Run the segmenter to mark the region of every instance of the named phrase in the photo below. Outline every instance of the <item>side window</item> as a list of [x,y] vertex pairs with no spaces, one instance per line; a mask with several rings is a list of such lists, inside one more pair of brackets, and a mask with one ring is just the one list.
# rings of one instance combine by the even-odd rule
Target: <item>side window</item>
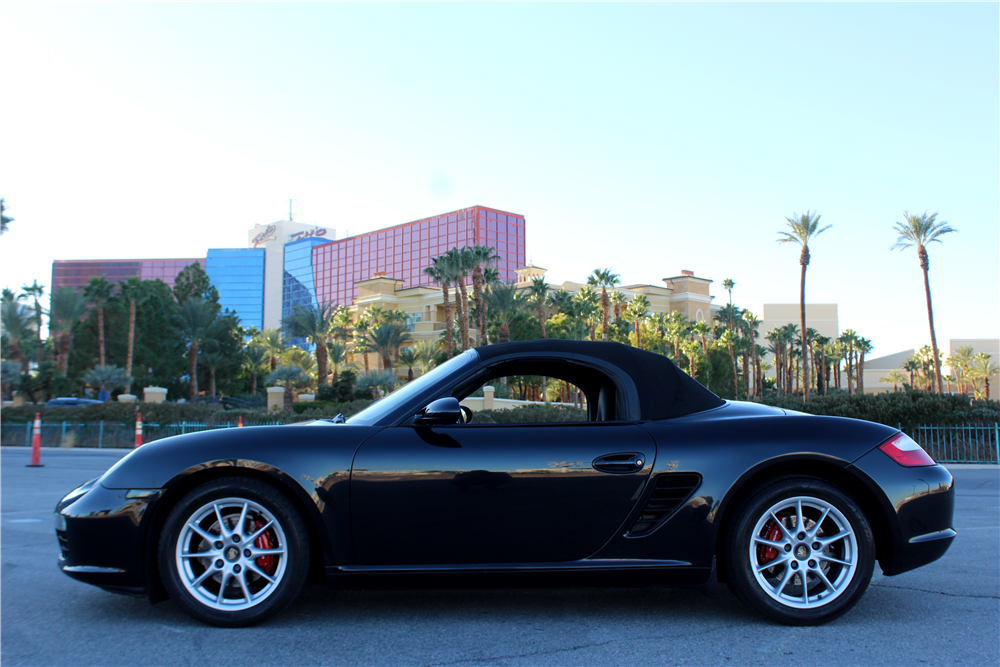
[[552,377],[522,374],[493,377],[466,396],[461,402],[473,410],[473,424],[495,423],[500,424],[562,422],[587,422],[591,411],[586,392],[574,383]]

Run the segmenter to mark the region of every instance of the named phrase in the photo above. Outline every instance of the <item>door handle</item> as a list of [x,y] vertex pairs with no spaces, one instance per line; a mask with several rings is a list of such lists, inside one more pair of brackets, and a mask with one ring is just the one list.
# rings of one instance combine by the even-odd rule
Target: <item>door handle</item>
[[627,474],[637,472],[643,469],[645,459],[644,455],[640,453],[631,452],[629,453],[619,453],[604,455],[597,458],[592,462],[592,467],[598,471],[615,474]]

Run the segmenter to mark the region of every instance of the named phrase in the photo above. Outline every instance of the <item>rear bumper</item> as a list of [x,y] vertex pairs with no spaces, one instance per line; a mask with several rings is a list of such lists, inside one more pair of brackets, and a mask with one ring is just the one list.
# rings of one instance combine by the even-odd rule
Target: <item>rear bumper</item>
[[908,468],[898,465],[880,450],[874,449],[850,466],[878,495],[888,522],[884,528],[890,534],[874,536],[880,545],[879,564],[885,575],[896,575],[930,563],[942,557],[956,536],[953,524],[955,496],[953,476],[941,465]]
[[146,591],[143,538],[146,518],[156,499],[127,497],[129,492],[123,489],[109,490],[93,480],[68,494],[57,504],[55,520],[59,548],[58,566],[67,576],[111,591],[142,596]]

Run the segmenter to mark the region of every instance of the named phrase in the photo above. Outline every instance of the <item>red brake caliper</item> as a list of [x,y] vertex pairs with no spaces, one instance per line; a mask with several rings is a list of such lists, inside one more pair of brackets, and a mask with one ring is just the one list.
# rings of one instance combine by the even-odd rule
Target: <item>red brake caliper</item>
[[[763,565],[777,558],[778,552],[776,548],[768,546],[760,546],[758,549],[758,564]],[[782,531],[773,519],[767,524],[763,538],[771,541],[776,541],[781,537]]]
[[[271,555],[267,555],[258,557],[255,562],[260,569],[268,574],[272,574],[275,566],[275,556]],[[272,549],[272,544],[268,532],[270,531],[266,531],[254,540],[254,545],[260,549]],[[260,519],[255,519],[253,523],[253,530],[256,531],[261,529],[265,524]]]

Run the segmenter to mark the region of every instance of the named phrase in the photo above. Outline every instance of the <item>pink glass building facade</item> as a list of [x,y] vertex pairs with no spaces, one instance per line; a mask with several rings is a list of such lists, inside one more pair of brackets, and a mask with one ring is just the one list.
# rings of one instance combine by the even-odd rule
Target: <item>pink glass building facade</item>
[[173,288],[176,277],[181,270],[193,263],[198,263],[204,270],[206,262],[205,258],[180,259],[139,259],[117,260],[54,260],[52,271],[52,291],[62,286],[82,287],[87,285],[91,277],[103,276],[110,282],[120,282],[136,276],[142,280],[160,279]]
[[516,279],[516,269],[525,266],[525,220],[523,215],[481,206],[475,206],[316,246],[312,249],[315,292],[318,302],[350,306],[357,295],[355,283],[372,278],[376,274],[383,273],[388,277],[403,281],[402,289],[420,286],[434,286],[433,280],[422,272],[432,264],[432,260],[453,248],[481,245],[493,247],[500,258],[495,264],[502,280],[509,282]]

